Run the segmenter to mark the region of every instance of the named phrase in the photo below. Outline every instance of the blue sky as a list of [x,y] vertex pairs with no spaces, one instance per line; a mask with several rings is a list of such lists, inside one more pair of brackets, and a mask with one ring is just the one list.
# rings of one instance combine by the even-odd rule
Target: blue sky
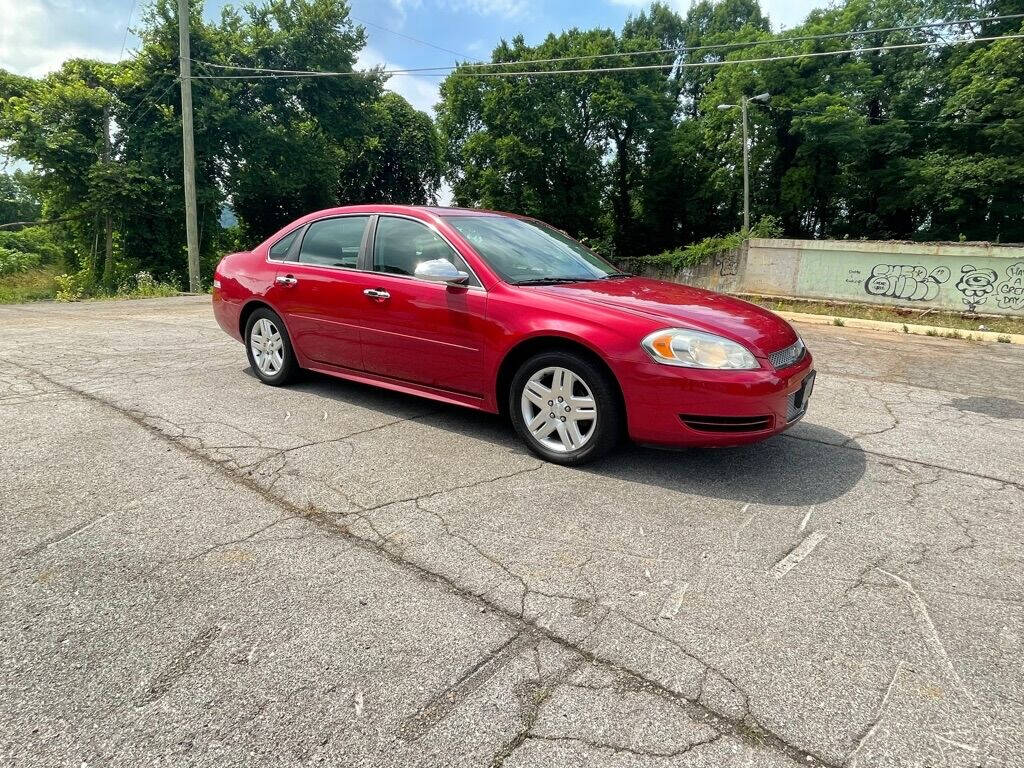
[[[389,69],[447,65],[456,57],[380,29],[376,24],[460,53],[469,58],[487,58],[496,41],[522,33],[529,42],[539,42],[546,34],[572,27],[606,26],[618,30],[627,16],[648,4],[645,0],[375,0],[353,0],[352,16],[367,23],[369,44],[360,58],[363,65],[385,64]],[[79,56],[117,61],[125,44],[127,56],[138,41],[125,33],[130,13],[135,24],[145,0],[0,0],[0,69],[38,76],[57,68],[64,59]],[[402,94],[417,108],[429,111],[436,101],[439,78],[418,76],[393,76],[388,87]],[[813,7],[825,4],[820,0],[761,0],[775,28],[795,26]],[[206,0],[206,14],[216,16],[226,0]],[[690,1],[674,0],[674,4],[684,12]]]

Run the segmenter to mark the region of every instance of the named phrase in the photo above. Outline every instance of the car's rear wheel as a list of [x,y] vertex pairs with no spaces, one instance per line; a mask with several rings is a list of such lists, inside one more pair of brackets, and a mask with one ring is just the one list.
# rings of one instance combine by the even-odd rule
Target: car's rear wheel
[[583,357],[571,352],[540,353],[526,361],[515,375],[510,389],[509,410],[515,428],[529,448],[540,457],[557,464],[576,465],[592,461],[604,455],[618,443],[622,429],[622,410],[614,383],[606,372]]
[[277,314],[267,308],[261,308],[254,311],[247,321],[245,335],[247,355],[253,371],[262,382],[274,386],[283,385],[294,379],[299,369],[284,323]]

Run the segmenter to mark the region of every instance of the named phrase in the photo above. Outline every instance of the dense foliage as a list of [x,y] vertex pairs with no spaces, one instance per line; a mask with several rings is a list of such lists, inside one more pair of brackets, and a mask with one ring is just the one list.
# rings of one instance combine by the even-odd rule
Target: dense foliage
[[[524,70],[585,69],[587,73],[509,78],[486,76],[487,69],[467,65],[444,82],[438,119],[457,203],[517,209],[552,221],[575,235],[594,238],[618,258],[665,250],[739,228],[742,201],[739,109],[717,109],[763,91],[770,94],[768,105],[750,105],[752,210],[755,218],[772,214],[789,237],[1024,241],[1024,40],[969,45],[902,49],[719,66],[723,60],[744,60],[1017,32],[1021,21],[885,32],[887,28],[1024,12],[1021,0],[980,1],[852,0],[810,14],[803,25],[774,35],[756,0],[700,0],[682,17],[660,3],[630,19],[621,31],[572,29],[528,47],[521,37],[495,48],[491,62],[541,60],[561,56],[618,55],[520,67]],[[595,74],[590,70],[636,64],[675,63],[668,69]],[[637,56],[631,52],[683,47],[682,53]]]
[[[383,92],[384,77],[376,70],[356,72],[353,65],[365,42],[365,31],[350,20],[348,4],[339,0],[267,0],[224,9],[218,21],[204,21],[201,0],[192,0],[192,55],[195,75],[240,75],[239,67],[353,72],[353,76],[329,78],[199,79],[193,80],[198,206],[204,278],[208,280],[214,260],[228,247],[255,244],[289,221],[312,210],[334,205],[381,200],[432,203],[441,179],[440,148],[432,120],[393,93]],[[63,293],[82,296],[132,283],[141,268],[161,280],[185,284],[185,252],[176,1],[152,0],[144,17],[139,54],[118,65],[72,59],[51,76],[36,80],[0,72],[0,139],[9,155],[27,161],[35,171],[28,183],[46,218],[62,218],[67,269],[77,274]],[[225,232],[219,224],[225,205],[233,210],[239,225]]]
[[708,237],[695,243],[679,248],[670,249],[659,253],[641,257],[643,264],[666,266],[676,269],[695,266],[713,261],[715,258],[731,252],[738,252],[748,238],[769,238],[778,237],[783,233],[778,219],[768,216],[755,223],[748,232],[742,230],[724,235]]
[[[516,77],[486,77],[490,70],[466,63],[444,80],[435,122],[384,87],[380,70],[353,70],[366,38],[343,0],[260,0],[224,9],[218,21],[204,21],[201,0],[192,0],[192,53],[197,76],[247,74],[236,67],[351,72],[347,77],[200,79],[194,81],[200,239],[205,276],[224,249],[253,244],[300,214],[331,205],[365,201],[432,203],[445,177],[457,203],[537,215],[618,259],[656,253],[677,266],[733,241],[720,236],[739,229],[742,201],[739,109],[717,107],[766,91],[771,101],[750,105],[752,215],[788,237],[1024,240],[1024,40],[877,51],[878,46],[1021,32],[1020,19],[963,26],[889,30],[934,22],[1024,12],[1022,0],[847,0],[812,12],[800,27],[775,34],[756,0],[699,0],[683,16],[660,2],[630,17],[621,30],[571,28],[531,46],[521,37],[497,43],[490,62],[524,62],[516,70],[575,69],[583,72]],[[17,177],[0,176],[0,222],[59,218],[43,235],[22,232],[0,236],[0,261],[9,272],[60,262],[75,278],[64,287],[72,296],[114,291],[145,270],[158,282],[184,284],[184,227],[175,4],[173,0],[151,0],[143,21],[139,53],[119,64],[74,59],[42,80],[0,72],[0,148],[33,168]],[[634,64],[662,64],[662,69],[594,72]],[[238,225],[225,230],[220,223],[229,205]],[[865,50],[837,56],[813,55],[855,47]],[[725,62],[793,56],[797,58],[721,65]]]

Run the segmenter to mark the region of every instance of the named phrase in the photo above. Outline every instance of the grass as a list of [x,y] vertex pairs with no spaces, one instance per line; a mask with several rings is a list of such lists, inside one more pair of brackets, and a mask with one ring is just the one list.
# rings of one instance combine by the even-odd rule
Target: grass
[[0,304],[17,303],[45,300],[52,300],[55,296],[58,288],[56,278],[58,271],[55,267],[42,267],[12,274],[0,276]]
[[768,297],[742,296],[747,300],[776,311],[798,312],[833,316],[833,325],[843,326],[842,317],[901,323],[903,332],[909,332],[908,323],[954,329],[948,332],[930,331],[926,335],[953,338],[970,338],[961,332],[985,330],[1004,334],[1005,343],[1010,343],[1007,334],[1024,334],[1024,317],[997,316],[981,317],[946,311],[927,311],[890,307],[821,301],[808,301],[792,299],[776,299]]
[[120,285],[115,293],[85,296],[75,286],[75,276],[65,275],[59,266],[51,265],[0,276],[0,304],[8,304],[47,300],[69,301],[152,298],[176,296],[180,293],[174,284],[156,281],[148,272],[139,272],[131,276]]

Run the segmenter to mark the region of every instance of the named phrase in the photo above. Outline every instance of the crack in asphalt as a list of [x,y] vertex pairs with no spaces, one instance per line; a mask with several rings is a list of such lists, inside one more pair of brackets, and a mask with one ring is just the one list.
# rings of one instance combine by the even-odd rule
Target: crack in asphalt
[[1013,481],[991,475],[910,458],[893,455],[866,449],[858,445],[849,445],[845,442],[837,443],[805,436],[785,432],[777,436],[781,438],[823,445],[828,447],[860,453],[882,459],[906,463],[942,471],[995,482],[1004,487],[1012,487],[1018,490],[1024,491],[1024,481]]
[[679,757],[697,748],[714,744],[726,735],[717,733],[709,738],[695,742],[676,750],[669,751],[643,750],[626,746],[600,742],[580,737],[543,735],[530,733],[526,736],[527,741],[532,740],[552,742],[567,742],[581,744],[596,749],[610,750],[616,754],[627,754],[640,757],[669,758]]
[[140,704],[150,704],[158,700],[168,693],[176,682],[182,677],[209,652],[212,645],[224,630],[221,626],[212,625],[202,629],[198,634],[191,638],[172,660],[169,665],[153,678],[141,698]]
[[584,658],[576,657],[544,679],[538,672],[538,678],[526,691],[525,711],[522,717],[522,728],[495,754],[490,763],[490,768],[501,768],[507,759],[521,747],[530,737],[544,704],[559,686],[582,665]]
[[544,638],[526,629],[522,629],[497,647],[485,654],[458,677],[455,682],[433,697],[414,714],[406,718],[399,728],[399,737],[406,741],[415,741],[421,738],[462,704],[465,699],[492,679],[497,673],[531,647],[535,649]]
[[[721,733],[733,735],[750,744],[768,749],[801,763],[816,762],[826,768],[840,768],[818,754],[789,743],[759,722],[748,711],[742,719],[734,720],[721,715],[700,702],[684,696],[627,665],[599,655],[544,627],[465,587],[452,578],[396,554],[387,547],[354,534],[329,513],[310,504],[306,509],[259,484],[251,475],[238,473],[194,447],[152,425],[137,409],[129,409],[96,394],[60,381],[21,363],[13,363],[18,367],[43,379],[56,386],[121,415],[160,441],[170,444],[183,455],[212,468],[224,477],[284,511],[287,517],[304,519],[331,533],[344,537],[356,545],[387,560],[397,566],[433,581],[453,594],[481,605],[521,628],[526,627],[571,652],[577,657],[576,667],[586,661],[594,662],[632,677],[658,695],[684,708],[691,717],[713,727]],[[540,463],[532,467],[450,488],[390,501],[357,510],[361,514],[405,502],[413,502],[464,489],[476,487],[541,469],[546,465]],[[557,674],[541,687],[526,718],[527,726],[491,764],[497,767],[526,740],[540,707],[560,681]],[[704,667],[709,666],[676,642],[634,621],[638,627],[671,643]],[[278,518],[269,527],[284,521]],[[713,670],[728,680],[719,670]],[[217,546],[228,546],[230,541]]]

